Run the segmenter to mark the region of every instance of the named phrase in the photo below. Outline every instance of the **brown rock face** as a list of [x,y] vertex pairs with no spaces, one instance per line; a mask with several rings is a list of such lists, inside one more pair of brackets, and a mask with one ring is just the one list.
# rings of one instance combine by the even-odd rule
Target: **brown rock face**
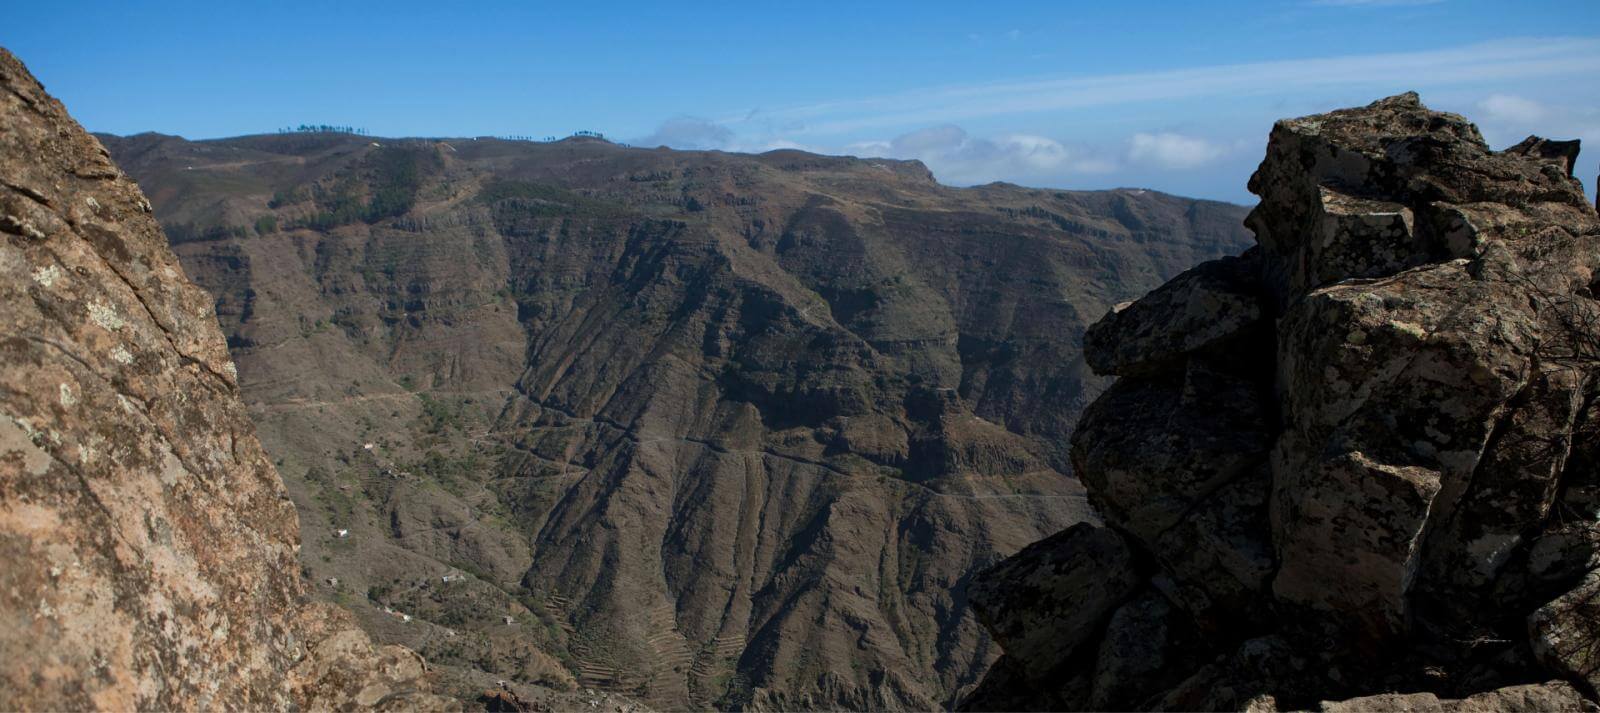
[[[347,697],[367,707],[388,701],[424,707],[444,702],[427,696],[422,662],[412,653],[388,652],[396,661],[378,660],[359,628],[304,625],[295,510],[259,443],[239,396],[235,372],[206,293],[188,282],[141,192],[13,56],[0,48],[0,230],[0,650],[0,709],[332,709]],[[366,700],[361,691],[382,678],[386,695]],[[306,672],[337,665],[341,674],[322,681]]]
[[[1596,301],[1600,222],[1571,172],[1577,144],[1535,138],[1493,153],[1466,119],[1427,110],[1414,95],[1401,95],[1361,108],[1279,122],[1250,188],[1263,198],[1248,220],[1259,244],[1241,257],[1201,265],[1089,329],[1087,363],[1123,377],[1086,412],[1073,438],[1073,460],[1092,501],[1133,552],[1113,571],[1084,572],[1098,582],[1140,577],[1164,599],[1142,616],[1148,655],[1169,663],[1160,671],[1126,665],[1130,613],[1064,608],[1047,599],[986,615],[985,622],[1022,621],[1075,629],[1064,640],[1102,637],[1101,652],[1066,668],[1061,683],[1035,682],[1001,693],[987,683],[966,703],[970,707],[1214,708],[1311,706],[1325,699],[1356,698],[1324,708],[1446,710],[1585,708],[1595,693],[1599,631],[1595,625],[1596,421],[1600,414],[1600,302]],[[1024,591],[1036,576],[1021,555],[979,576],[974,592]],[[989,679],[1017,682],[1030,663],[996,630],[1007,657]],[[1057,537],[1054,554],[1025,549],[1032,561],[1082,561],[1093,551]],[[1564,676],[1579,688],[1541,682]]]

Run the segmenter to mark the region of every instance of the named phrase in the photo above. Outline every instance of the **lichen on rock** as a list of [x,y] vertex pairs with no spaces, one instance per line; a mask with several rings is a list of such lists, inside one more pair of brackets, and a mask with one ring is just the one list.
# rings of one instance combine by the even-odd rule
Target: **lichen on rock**
[[298,519],[239,399],[235,373],[208,296],[186,279],[139,189],[11,54],[0,48],[0,236],[0,613],[0,710],[109,709],[113,710],[441,708],[455,703],[429,694],[426,667],[414,653],[375,650],[352,622],[307,606],[296,557],[299,546]]

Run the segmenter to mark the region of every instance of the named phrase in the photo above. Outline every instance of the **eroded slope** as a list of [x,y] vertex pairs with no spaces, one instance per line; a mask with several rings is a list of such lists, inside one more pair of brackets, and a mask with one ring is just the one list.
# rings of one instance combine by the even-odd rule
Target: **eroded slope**
[[1080,341],[1088,319],[1198,261],[1240,250],[1242,208],[1129,190],[1079,194],[996,185],[960,190],[938,186],[919,164],[777,152],[756,156],[625,148],[598,141],[392,140],[318,134],[192,142],[151,135],[105,140],[150,194],[183,262],[213,294],[265,444],[280,461],[309,533],[303,562],[331,597],[353,606],[383,639],[408,643],[474,685],[500,678],[635,691],[664,706],[941,708],[973,682],[996,653],[965,604],[970,574],[1042,536],[1089,517],[1060,437],[1104,384],[1080,364]]

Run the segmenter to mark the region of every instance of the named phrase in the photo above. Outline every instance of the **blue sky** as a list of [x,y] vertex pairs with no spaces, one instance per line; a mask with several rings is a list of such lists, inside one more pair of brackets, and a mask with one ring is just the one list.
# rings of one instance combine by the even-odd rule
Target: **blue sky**
[[[1263,0],[1228,2],[1055,2],[777,3],[609,3],[273,2],[53,2],[7,7],[0,38],[90,130],[127,134],[150,130],[203,138],[263,132],[296,123],[352,124],[378,135],[562,135],[585,128],[636,144],[756,151],[788,146],[824,152],[922,159],[948,184],[999,181],[1067,188],[1142,187],[1249,203],[1244,187],[1274,119],[1362,103],[1407,89],[1419,90],[1430,106],[1467,114],[1498,148],[1533,133],[1600,145],[1600,2],[1593,0]],[[1599,151],[1589,149],[1579,174],[1592,185]]]

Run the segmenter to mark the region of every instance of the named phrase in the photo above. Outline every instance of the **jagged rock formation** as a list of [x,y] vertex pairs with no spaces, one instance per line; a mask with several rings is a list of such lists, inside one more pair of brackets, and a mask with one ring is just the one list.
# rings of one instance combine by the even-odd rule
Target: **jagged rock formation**
[[[282,468],[308,534],[302,561],[325,596],[349,604],[377,639],[411,645],[459,682],[450,689],[471,698],[503,681],[561,683],[567,669],[578,687],[640,695],[659,707],[942,708],[953,702],[997,654],[965,605],[969,575],[1035,540],[1090,516],[1059,436],[1106,382],[1082,366],[1079,341],[1090,318],[1201,261],[1244,249],[1243,208],[1134,190],[1081,193],[997,185],[958,189],[938,185],[919,163],[774,152],[757,156],[627,148],[600,141],[399,140],[314,133],[194,142],[153,135],[102,139],[149,193],[185,267],[213,295],[264,443]],[[560,665],[531,664],[530,650],[550,651]]]
[[399,647],[376,648],[347,615],[324,605],[306,605],[299,571],[297,517],[239,399],[234,370],[207,294],[186,280],[141,192],[14,57],[0,50],[0,312],[0,710],[129,710],[429,708],[450,707],[451,701],[431,695],[423,661]]
[[1322,706],[1327,710],[1467,710],[1592,709],[1600,667],[1600,574],[1600,301],[1600,222],[1572,174],[1578,143],[1533,139],[1494,153],[1465,118],[1428,110],[1410,93],[1361,108],[1279,122],[1250,187],[1262,200],[1247,220],[1259,244],[1241,256],[1203,264],[1093,325],[1086,338],[1086,359],[1099,372],[1121,378],[1085,412],[1072,441],[1072,460],[1106,526],[1079,525],[980,575],[972,593],[979,615],[1007,652],[964,705],[974,709],[1269,709]]

